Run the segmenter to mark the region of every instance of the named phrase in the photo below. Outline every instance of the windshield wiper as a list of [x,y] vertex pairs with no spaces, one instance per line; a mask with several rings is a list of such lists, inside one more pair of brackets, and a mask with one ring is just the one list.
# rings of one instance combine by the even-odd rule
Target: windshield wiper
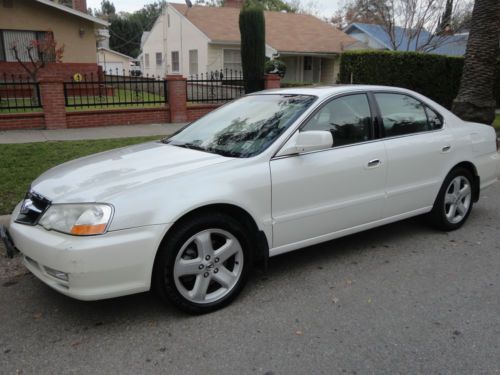
[[178,144],[168,143],[174,146],[180,147],[188,149],[197,150],[202,151],[209,152],[209,151],[202,147],[196,144],[190,143]]

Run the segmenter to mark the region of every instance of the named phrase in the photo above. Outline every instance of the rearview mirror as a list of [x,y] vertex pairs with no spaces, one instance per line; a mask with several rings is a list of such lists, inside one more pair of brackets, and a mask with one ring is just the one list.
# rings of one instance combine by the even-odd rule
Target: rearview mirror
[[312,131],[296,132],[276,155],[278,156],[282,156],[326,149],[332,147],[333,143],[333,139],[332,134],[328,131],[316,130]]

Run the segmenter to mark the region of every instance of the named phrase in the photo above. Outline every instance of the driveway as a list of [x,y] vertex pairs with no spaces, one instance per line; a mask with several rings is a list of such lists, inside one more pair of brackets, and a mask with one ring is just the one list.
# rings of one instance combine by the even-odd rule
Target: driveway
[[88,303],[72,300],[53,291],[29,275],[0,279],[0,372],[4,374],[52,374],[56,373],[121,374],[156,373],[173,374],[496,374],[500,373],[500,183],[484,192],[466,225],[460,230],[446,234],[429,229],[421,219],[408,220],[271,259],[267,273],[256,272],[240,297],[226,309],[205,316],[191,317],[161,304],[149,293],[111,300]]

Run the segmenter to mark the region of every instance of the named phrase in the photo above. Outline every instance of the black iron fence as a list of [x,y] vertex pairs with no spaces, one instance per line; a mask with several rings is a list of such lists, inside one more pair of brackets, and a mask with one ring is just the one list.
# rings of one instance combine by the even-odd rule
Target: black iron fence
[[4,74],[0,76],[0,113],[30,112],[39,111],[42,107],[40,97],[40,90],[39,83],[31,81],[29,78],[18,75],[10,75]]
[[126,74],[124,70],[122,75],[112,74],[105,74],[101,76],[87,75],[76,77],[77,81],[65,82],[64,85],[65,105],[70,108],[81,109],[95,109],[137,107],[151,107],[163,105],[167,102],[167,81],[158,77],[143,76],[139,77]]
[[203,73],[190,76],[187,80],[187,101],[194,103],[217,103],[229,101],[240,97],[245,94],[245,83],[243,75],[241,71],[235,71],[228,69],[223,70]]

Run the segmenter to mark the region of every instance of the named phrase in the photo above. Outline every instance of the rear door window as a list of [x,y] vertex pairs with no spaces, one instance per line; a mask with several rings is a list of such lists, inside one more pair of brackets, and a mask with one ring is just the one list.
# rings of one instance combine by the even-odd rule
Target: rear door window
[[[432,126],[428,118],[425,106],[419,101],[407,95],[392,93],[375,93],[375,97],[379,106],[383,122],[383,125],[386,137],[404,135],[434,130],[436,126],[442,126],[442,120],[441,124],[435,119]],[[435,112],[434,116],[438,116]]]

